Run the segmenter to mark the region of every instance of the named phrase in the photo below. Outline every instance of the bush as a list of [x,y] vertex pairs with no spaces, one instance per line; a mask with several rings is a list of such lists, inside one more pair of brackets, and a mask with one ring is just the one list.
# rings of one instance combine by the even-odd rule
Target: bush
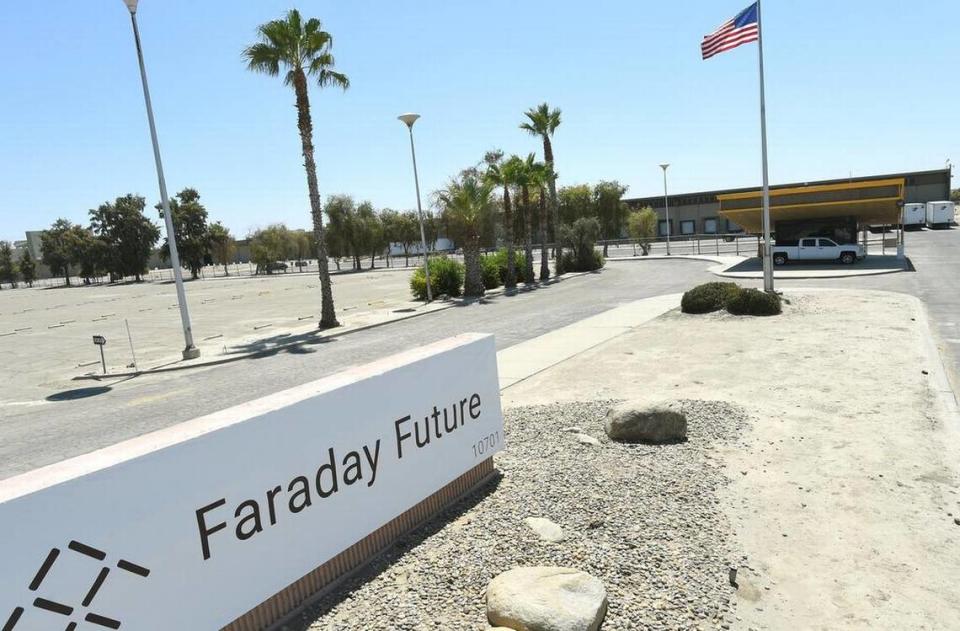
[[729,282],[709,282],[698,286],[684,293],[681,303],[681,312],[696,314],[712,312],[725,308],[730,300],[740,293],[741,289],[737,284]]
[[[464,266],[457,261],[444,257],[431,257],[429,261],[431,288],[434,298],[443,294],[453,297],[461,297],[464,278]],[[411,292],[416,300],[426,300],[427,296],[424,267],[419,267],[413,274],[410,281]]]
[[501,284],[500,269],[494,255],[481,257],[481,272],[483,285],[486,290],[490,290],[498,288]]
[[729,313],[737,315],[767,316],[781,314],[781,298],[777,295],[750,288],[752,289],[743,289],[739,291],[727,301],[726,307]]
[[600,250],[593,249],[592,256],[586,256],[582,259],[577,257],[575,253],[570,251],[563,251],[559,264],[558,274],[570,272],[587,272],[596,270],[605,266],[605,260]]
[[[505,284],[507,275],[507,252],[504,247],[493,254],[485,256],[484,258],[493,260],[497,266],[500,284]],[[515,250],[515,277],[518,282],[521,280],[526,263],[525,252]],[[485,281],[485,285],[489,290],[491,287],[487,286]]]

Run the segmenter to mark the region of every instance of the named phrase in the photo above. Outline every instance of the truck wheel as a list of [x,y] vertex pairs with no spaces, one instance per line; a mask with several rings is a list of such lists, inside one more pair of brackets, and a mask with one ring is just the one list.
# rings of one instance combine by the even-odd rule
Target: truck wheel
[[773,256],[773,263],[778,266],[781,266],[787,263],[787,255],[780,253],[775,253]]
[[856,257],[854,253],[850,252],[843,252],[840,257],[840,263],[847,265],[852,264],[856,261]]

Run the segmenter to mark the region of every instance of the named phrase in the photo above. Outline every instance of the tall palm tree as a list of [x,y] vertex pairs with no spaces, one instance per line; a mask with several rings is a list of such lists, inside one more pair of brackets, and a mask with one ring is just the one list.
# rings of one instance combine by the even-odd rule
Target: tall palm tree
[[534,136],[541,137],[543,144],[544,161],[549,168],[552,175],[548,183],[553,220],[555,249],[554,247],[555,258],[559,262],[561,255],[562,249],[559,243],[560,228],[558,199],[556,189],[556,173],[551,138],[556,129],[561,123],[561,111],[558,107],[551,110],[547,103],[542,103],[538,107],[530,109],[524,113],[528,120],[520,125],[521,129]]
[[503,162],[503,152],[499,150],[487,152],[483,160],[487,163],[487,170],[484,176],[485,181],[493,186],[501,186],[503,190],[503,220],[504,242],[507,260],[506,265],[507,273],[504,282],[505,289],[512,289],[516,287],[516,264],[514,244],[514,219],[510,193],[510,187],[513,186],[516,173],[516,164]]
[[338,87],[345,90],[350,86],[347,76],[335,70],[331,35],[323,30],[320,20],[313,18],[303,21],[297,9],[291,9],[284,18],[268,22],[258,27],[259,42],[245,49],[243,54],[251,71],[277,76],[284,70],[284,83],[294,88],[302,153],[306,172],[314,235],[317,247],[322,306],[320,329],[339,326],[336,316],[328,265],[321,204],[314,157],[313,130],[308,91],[308,75],[314,79],[321,88]]
[[480,253],[480,242],[484,224],[491,213],[495,212],[495,205],[492,199],[493,184],[485,178],[471,173],[464,173],[460,178],[451,180],[445,188],[435,194],[442,209],[444,221],[451,236],[463,245],[465,272],[464,295],[468,297],[478,297],[484,294],[484,286],[482,280]]

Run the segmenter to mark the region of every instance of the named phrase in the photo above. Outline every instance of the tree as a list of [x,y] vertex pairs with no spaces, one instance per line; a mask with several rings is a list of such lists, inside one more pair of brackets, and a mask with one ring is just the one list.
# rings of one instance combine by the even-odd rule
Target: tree
[[296,9],[290,9],[285,18],[268,22],[260,26],[258,30],[261,41],[243,51],[250,70],[276,76],[285,69],[284,82],[295,90],[298,125],[307,180],[315,240],[317,245],[322,307],[320,329],[339,326],[336,316],[328,265],[321,204],[316,172],[307,75],[313,77],[320,88],[339,87],[345,90],[350,86],[347,76],[335,70],[331,35],[323,30],[320,20],[312,18],[304,22]]
[[411,247],[420,242],[419,220],[416,211],[408,211],[400,214],[397,222],[395,239],[403,248],[405,260],[405,268],[409,263],[409,254]]
[[502,207],[503,213],[502,224],[507,263],[507,271],[504,281],[505,288],[509,290],[516,287],[516,262],[514,246],[514,219],[510,193],[510,189],[515,183],[518,167],[515,161],[503,162],[503,151],[495,150],[487,153],[484,159],[487,165],[487,169],[484,178],[490,185],[503,187],[503,200]]
[[371,258],[370,269],[374,269],[376,256],[383,252],[384,235],[382,223],[373,206],[369,201],[364,201],[357,208],[357,216],[358,250],[355,254],[359,263],[360,256],[369,254]]
[[54,222],[51,227],[41,233],[42,262],[48,267],[54,275],[64,277],[66,285],[70,286],[71,267],[79,262],[83,253],[83,245],[88,233],[85,229],[62,218]]
[[570,264],[564,265],[566,271],[589,271],[597,268],[595,251],[594,247],[601,230],[601,226],[597,218],[579,218],[568,226],[562,226],[561,238],[565,245],[571,248]]
[[530,201],[530,188],[534,186],[538,187],[540,173],[545,171],[545,166],[535,161],[535,154],[529,153],[525,159],[512,155],[505,165],[505,169],[519,190],[521,202],[519,206],[521,211],[524,240],[524,263],[523,278],[525,283],[533,283],[535,280],[532,249],[532,218],[533,212]]
[[615,181],[601,181],[594,188],[594,196],[595,214],[600,223],[602,238],[605,240],[603,254],[606,258],[608,251],[608,240],[620,237],[623,226],[626,207],[621,199],[628,188]]
[[[176,242],[181,264],[190,270],[192,279],[197,279],[210,254],[211,244],[207,223],[208,213],[200,201],[200,195],[195,189],[186,188],[169,200],[169,204],[173,222]],[[160,251],[161,257],[165,260],[169,260],[169,244],[165,239]],[[156,208],[162,212],[162,207],[159,203]]]
[[215,222],[209,226],[208,233],[213,260],[217,264],[223,265],[225,271],[225,275],[229,276],[228,264],[233,262],[236,250],[236,244],[228,228],[224,226],[219,222]]
[[547,103],[542,103],[538,107],[530,109],[523,114],[527,117],[527,122],[521,123],[520,128],[532,135],[542,138],[544,159],[551,175],[548,185],[554,224],[555,257],[558,262],[561,258],[562,248],[559,243],[559,209],[556,185],[556,173],[551,138],[557,128],[561,123],[561,111],[558,107],[551,110]]
[[307,265],[306,259],[316,257],[316,247],[311,234],[302,229],[298,229],[290,231],[290,238],[293,256],[294,256],[298,270],[300,270]]
[[560,188],[558,194],[561,220],[561,224],[571,224],[579,218],[594,216],[593,188],[587,184],[581,184]]
[[655,211],[650,207],[647,207],[630,213],[627,221],[628,231],[630,235],[640,247],[643,256],[648,256],[651,242],[655,237],[658,224],[658,217]]
[[271,275],[276,268],[276,263],[285,260],[293,248],[293,238],[290,230],[283,223],[277,223],[255,231],[250,237],[251,259],[257,266],[257,273],[264,272]]
[[471,175],[467,175],[450,181],[444,189],[436,193],[436,199],[442,209],[442,217],[449,235],[462,244],[465,270],[464,295],[468,297],[478,297],[484,294],[480,255],[480,240],[483,227],[488,215],[496,210],[492,198],[493,184],[484,178]]
[[0,286],[4,282],[10,283],[14,289],[17,287],[18,273],[18,269],[13,257],[13,250],[11,244],[6,241],[0,241]]
[[401,213],[392,209],[387,208],[380,211],[380,220],[382,228],[382,241],[386,256],[387,267],[391,266],[391,257],[392,245],[399,242],[399,237],[402,227],[403,218]]
[[951,191],[950,199],[956,204],[960,204],[960,189],[955,189]]
[[142,274],[146,272],[149,258],[160,235],[159,228],[144,215],[145,199],[141,196],[129,195],[117,198],[114,203],[106,202],[90,212],[92,233],[105,243],[109,251],[106,269],[116,281],[127,276],[134,276],[137,283],[142,281]]
[[553,176],[548,165],[544,163],[536,163],[536,167],[533,173],[534,182],[538,189],[539,225],[539,239],[541,250],[540,277],[541,282],[548,280],[550,276],[549,261],[547,250],[548,208],[547,192],[550,180]]
[[22,279],[31,288],[36,278],[36,264],[34,258],[30,253],[29,249],[25,249],[22,254],[19,263],[19,268]]
[[353,269],[360,270],[360,258],[362,247],[362,225],[358,217],[357,208],[353,199],[348,195],[334,195],[329,197],[325,209],[328,219],[327,231],[328,235],[327,242],[337,260],[337,266],[339,270],[339,257],[353,257]]

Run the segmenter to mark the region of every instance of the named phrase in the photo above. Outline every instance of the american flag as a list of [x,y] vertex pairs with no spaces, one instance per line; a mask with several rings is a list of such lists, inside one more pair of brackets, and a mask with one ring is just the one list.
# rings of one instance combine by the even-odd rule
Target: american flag
[[715,32],[705,36],[701,45],[702,56],[704,61],[717,54],[759,39],[758,4],[754,3],[741,12],[737,16],[721,25]]

